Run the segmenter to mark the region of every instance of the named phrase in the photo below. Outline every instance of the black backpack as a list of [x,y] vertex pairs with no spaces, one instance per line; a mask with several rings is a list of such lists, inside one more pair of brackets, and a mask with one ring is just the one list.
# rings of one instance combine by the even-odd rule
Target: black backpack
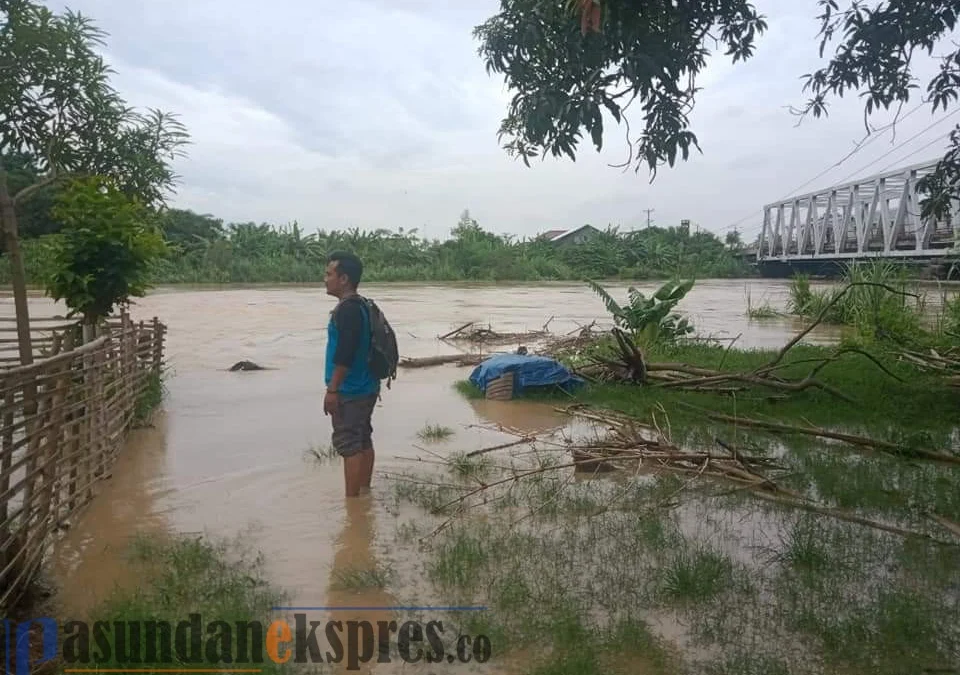
[[399,360],[398,346],[395,333],[387,319],[375,302],[358,294],[357,298],[367,310],[371,332],[370,347],[368,354],[368,366],[375,377],[381,380],[387,380],[387,388],[390,388],[392,380],[396,379],[397,368]]

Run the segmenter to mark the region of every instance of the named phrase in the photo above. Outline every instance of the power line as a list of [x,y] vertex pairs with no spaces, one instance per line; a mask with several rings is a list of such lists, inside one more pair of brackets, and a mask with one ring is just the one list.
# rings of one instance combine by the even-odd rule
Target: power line
[[[960,112],[960,107],[945,116],[940,118],[906,140],[898,144],[892,149],[841,179],[837,180],[835,184],[843,183],[874,165],[885,158],[896,152],[934,127]],[[881,173],[894,166],[903,162],[903,160],[918,153],[946,137],[949,133],[940,136],[921,148],[885,167],[876,173]],[[761,208],[740,219],[732,225],[720,230],[722,232],[734,228],[746,219],[763,212]],[[801,186],[793,190],[784,197],[775,201],[779,202],[786,201],[800,189],[825,173],[826,171]],[[848,158],[853,156],[856,152],[849,154]]]
[[878,173],[882,173],[896,165],[901,163],[906,159],[920,153],[927,148],[948,138],[952,132],[947,132],[929,143],[905,156],[899,160],[881,169]]
[[[853,150],[843,157],[823,170],[818,174],[804,183],[794,188],[778,201],[782,201],[787,199],[798,191],[842,164],[879,138],[883,136],[886,132],[895,128],[895,122],[882,129],[877,133],[857,145]],[[720,229],[721,232],[733,229],[745,220],[757,214],[759,211],[753,211],[727,227]],[[901,122],[905,120],[924,106],[925,102],[920,103],[905,114],[900,120]],[[758,213],[763,213],[761,208]]]
[[[905,141],[858,170],[837,181],[837,183],[842,183],[846,181],[869,168],[883,159],[889,156],[907,144],[941,123],[960,112],[960,107],[938,120]],[[908,157],[913,155],[944,137],[949,136],[949,132],[943,136],[939,137],[923,148],[908,155]],[[876,173],[881,173],[891,166],[901,163],[905,157],[889,165]]]

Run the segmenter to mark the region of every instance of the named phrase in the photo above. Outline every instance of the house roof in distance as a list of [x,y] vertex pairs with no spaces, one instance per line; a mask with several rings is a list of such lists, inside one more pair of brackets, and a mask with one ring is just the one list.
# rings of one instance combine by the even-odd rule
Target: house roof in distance
[[559,241],[569,236],[586,229],[596,229],[592,225],[586,224],[571,230],[557,229],[547,231],[540,235],[540,238],[553,242]]
[[567,230],[559,229],[551,230],[539,235],[544,239],[552,241],[558,238],[568,232]]

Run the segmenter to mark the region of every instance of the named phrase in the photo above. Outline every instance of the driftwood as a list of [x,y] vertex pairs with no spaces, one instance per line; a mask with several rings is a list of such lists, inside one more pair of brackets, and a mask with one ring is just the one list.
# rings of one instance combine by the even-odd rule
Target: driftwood
[[546,330],[541,330],[507,333],[502,333],[494,330],[489,327],[472,327],[472,322],[449,333],[443,338],[455,342],[466,342],[488,344],[504,344],[542,339],[551,336],[550,332]]
[[760,429],[776,433],[799,434],[840,441],[858,447],[869,448],[911,458],[960,465],[960,456],[920,449],[901,446],[884,440],[831,431],[815,427],[805,427],[732,416],[712,412],[688,405],[684,406],[698,411],[711,420],[729,423],[740,427]]
[[429,357],[406,357],[400,360],[399,366],[405,368],[421,368],[430,367],[454,363],[461,366],[476,365],[482,361],[483,357],[478,354],[454,354],[452,355],[444,355]]
[[473,325],[474,323],[472,320],[455,329],[441,336],[438,336],[438,339],[443,340],[452,338],[460,333],[467,328]]

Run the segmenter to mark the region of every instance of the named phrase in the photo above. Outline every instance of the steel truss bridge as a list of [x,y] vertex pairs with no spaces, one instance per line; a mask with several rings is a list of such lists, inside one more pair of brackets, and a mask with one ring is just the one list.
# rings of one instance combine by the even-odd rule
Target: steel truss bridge
[[917,189],[917,182],[935,169],[936,161],[901,168],[766,205],[756,254],[758,264],[796,263],[801,266],[819,262],[839,262],[872,258],[936,260],[959,252],[953,247],[960,239],[960,200],[951,200],[951,220],[921,219],[919,202],[923,198]]

